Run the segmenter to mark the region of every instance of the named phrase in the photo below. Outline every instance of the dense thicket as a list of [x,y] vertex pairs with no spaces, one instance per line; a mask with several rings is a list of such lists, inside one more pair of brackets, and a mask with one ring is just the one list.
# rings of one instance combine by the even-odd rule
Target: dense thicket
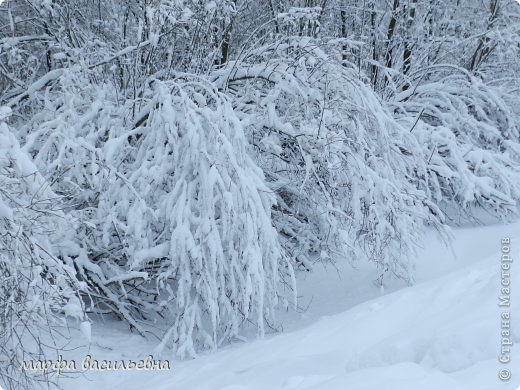
[[0,341],[0,358],[13,364],[0,366],[0,375],[16,383],[14,343],[30,346],[11,323],[21,320],[28,328],[48,332],[66,316],[95,319],[101,313],[116,316],[143,335],[151,330],[180,356],[194,355],[199,348],[216,348],[251,325],[261,335],[266,327],[275,328],[275,309],[292,305],[298,270],[310,270],[316,261],[373,261],[380,284],[388,274],[412,283],[410,255],[427,225],[444,234],[449,223],[486,214],[502,219],[517,214],[520,191],[520,81],[519,56],[520,8],[513,0],[460,1],[382,0],[213,0],[6,0],[0,7]]

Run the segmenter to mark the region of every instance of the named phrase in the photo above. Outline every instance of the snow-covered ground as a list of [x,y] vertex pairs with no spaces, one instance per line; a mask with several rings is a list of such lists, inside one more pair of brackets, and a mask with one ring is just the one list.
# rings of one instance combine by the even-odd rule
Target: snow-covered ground
[[[512,238],[512,253],[518,264],[513,262],[511,282],[512,287],[511,312],[511,339],[520,343],[520,300],[517,292],[520,287],[520,222],[509,225],[454,229],[453,250],[446,247],[432,234],[427,236],[417,256],[416,285],[408,287],[397,281],[388,281],[384,291],[371,282],[374,275],[367,265],[354,269],[346,263],[338,263],[336,267],[320,267],[300,280],[299,289],[301,312],[284,314],[284,332],[258,340],[228,346],[215,353],[202,355],[190,361],[171,361],[171,371],[88,371],[82,377],[70,379],[64,377],[59,380],[65,390],[101,389],[216,390],[378,390],[382,389],[397,390],[514,390],[520,386],[520,349],[513,347],[511,364],[505,365],[498,363],[501,338],[501,313],[505,308],[499,308],[501,238]],[[87,354],[98,360],[144,359],[157,344],[128,334],[113,323],[102,325],[95,323],[92,328],[92,339],[89,346],[76,349],[66,355],[80,360]],[[500,382],[497,372],[506,367],[513,373],[510,382]]]

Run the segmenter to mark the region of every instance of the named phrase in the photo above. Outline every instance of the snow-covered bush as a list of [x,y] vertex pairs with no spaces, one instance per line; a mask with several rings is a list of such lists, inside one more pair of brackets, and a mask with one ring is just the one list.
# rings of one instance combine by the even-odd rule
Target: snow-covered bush
[[282,237],[283,245],[299,264],[307,268],[311,257],[355,260],[366,259],[378,263],[380,279],[387,270],[406,280],[411,280],[410,267],[407,256],[417,242],[424,223],[430,223],[440,228],[443,217],[439,210],[430,202],[425,193],[413,184],[413,176],[425,171],[425,164],[411,153],[419,147],[413,136],[396,122],[383,106],[373,91],[359,80],[354,70],[343,66],[321,48],[315,40],[302,38],[288,44],[260,48],[241,60],[220,71],[218,81],[226,86],[236,101],[237,110],[241,112],[255,155],[278,199],[278,203],[273,212],[274,223]]
[[56,255],[59,250],[58,224],[67,224],[67,220],[59,210],[59,200],[26,154],[21,150],[18,142],[4,121],[11,110],[6,107],[0,107],[0,377],[2,382],[13,389],[27,389],[37,380],[46,380],[42,372],[21,370],[23,360],[44,358],[45,352],[49,353],[49,348],[59,348],[63,336],[58,328],[64,325],[63,321],[66,315],[82,319],[84,315],[82,305],[78,293],[85,288],[76,278],[74,268],[62,262]]
[[111,167],[119,165],[119,173],[112,171],[111,184],[99,199],[98,211],[107,222],[101,227],[106,241],[123,241],[122,259],[130,271],[146,273],[148,282],[143,283],[154,298],[153,304],[141,302],[148,312],[158,312],[172,323],[163,342],[175,344],[179,355],[195,354],[194,340],[210,348],[237,334],[244,320],[253,321],[262,334],[265,321],[272,321],[272,311],[277,302],[279,264],[288,269],[271,223],[270,210],[275,200],[264,183],[263,174],[247,154],[242,125],[235,115],[230,103],[207,82],[194,78],[181,76],[178,80],[165,82],[154,80],[143,96],[142,109],[137,117],[138,126],[113,135],[105,144],[103,152]]
[[271,223],[271,211],[275,199],[265,184],[263,174],[248,155],[242,126],[226,97],[204,80],[186,74],[168,82],[150,78],[140,92],[140,98],[119,104],[110,88],[94,85],[84,89],[82,72],[64,71],[51,94],[34,94],[44,108],[19,130],[25,147],[52,180],[54,190],[68,200],[68,210],[79,222],[74,241],[61,256],[75,265],[78,273],[93,291],[90,309],[95,312],[108,310],[128,322],[131,327],[144,334],[145,321],[162,317],[168,328],[163,342],[174,346],[180,356],[195,354],[196,346],[213,348],[237,334],[245,324],[252,323],[262,335],[265,324],[273,321],[273,309],[278,303],[280,286],[287,284],[294,289],[291,267],[279,245],[277,234]]
[[520,194],[520,123],[511,106],[511,98],[504,88],[487,85],[484,81],[461,70],[457,74],[433,77],[440,80],[421,83],[416,88],[401,95],[402,101],[396,104],[396,111],[408,119],[408,123],[422,148],[422,157],[427,164],[428,176],[416,178],[426,186],[432,200],[443,208],[450,207],[470,215],[478,208],[486,211],[497,217],[505,217],[517,213],[517,204]]
[[[85,297],[89,304],[89,311],[96,312],[94,306],[102,306],[104,311],[115,313],[134,329],[140,329],[128,308],[128,303],[122,301],[117,292],[117,283],[105,275],[102,265],[108,262],[112,268],[117,267],[122,244],[102,239],[103,235],[98,228],[106,220],[106,216],[98,213],[99,198],[107,188],[112,177],[108,172],[117,170],[108,166],[101,149],[110,134],[126,124],[127,116],[126,106],[119,106],[114,104],[112,91],[107,87],[90,85],[89,75],[79,67],[68,69],[60,69],[54,72],[54,77],[45,90],[35,90],[28,101],[22,106],[24,110],[31,110],[30,120],[19,126],[18,135],[23,144],[23,150],[32,157],[34,162],[51,183],[53,191],[61,197],[64,210],[76,221],[74,232],[60,249],[60,255],[65,262],[73,265],[79,277],[86,282],[94,295]],[[117,272],[122,280],[132,280],[133,276],[120,267]]]

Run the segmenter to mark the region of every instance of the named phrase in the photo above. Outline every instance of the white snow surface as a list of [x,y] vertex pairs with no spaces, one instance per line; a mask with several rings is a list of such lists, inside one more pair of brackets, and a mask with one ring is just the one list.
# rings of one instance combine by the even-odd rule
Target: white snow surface
[[[316,266],[316,270],[300,282],[301,305],[308,308],[304,313],[287,313],[283,316],[285,332],[268,336],[264,339],[233,344],[213,353],[203,354],[192,360],[182,361],[170,359],[171,370],[167,371],[87,371],[81,376],[72,378],[60,377],[60,384],[66,390],[101,389],[216,390],[514,390],[520,386],[520,348],[513,346],[512,361],[507,366],[499,363],[501,311],[511,311],[511,339],[520,344],[520,308],[516,284],[520,287],[520,223],[512,224],[454,230],[453,250],[447,249],[430,233],[417,256],[416,285],[409,287],[388,281],[384,294],[370,280],[371,270],[367,267],[354,269],[345,262],[338,264],[338,269]],[[131,336],[116,323],[92,324],[92,339],[90,345],[72,351],[63,358],[75,357],[79,363],[87,353],[97,360],[144,359],[158,342]],[[497,306],[500,292],[500,244],[503,237],[511,238],[513,259],[511,275],[512,295],[510,309]],[[502,368],[511,369],[512,377],[509,382],[500,382],[497,371]],[[306,295],[312,289],[314,296]]]

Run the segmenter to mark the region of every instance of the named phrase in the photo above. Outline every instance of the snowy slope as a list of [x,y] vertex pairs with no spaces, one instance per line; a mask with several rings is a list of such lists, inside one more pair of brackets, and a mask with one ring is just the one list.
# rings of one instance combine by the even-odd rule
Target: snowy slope
[[[341,313],[322,318],[304,328],[265,339],[227,347],[216,353],[202,356],[190,361],[172,362],[172,369],[168,372],[125,371],[121,372],[88,372],[84,378],[62,381],[63,388],[78,390],[96,387],[113,389],[240,390],[333,390],[337,389],[368,390],[382,389],[399,390],[449,390],[453,389],[478,390],[514,390],[520,383],[520,351],[513,349],[511,368],[514,378],[508,383],[501,383],[497,375],[500,365],[497,359],[500,346],[500,311],[498,300],[500,281],[500,236],[513,237],[513,255],[520,260],[520,224],[507,226],[460,230],[455,232],[454,252],[466,258],[456,261],[448,258],[435,240],[427,241],[423,256],[433,256],[436,250],[438,275],[447,272],[450,266],[455,270],[437,278],[364,302]],[[146,346],[140,339],[127,337],[110,327],[96,331],[94,326],[90,353],[100,359],[120,359],[121,355],[100,345],[120,348],[122,343],[127,345],[125,358],[145,357]],[[515,342],[520,342],[520,321],[517,326],[515,318],[520,317],[520,306],[513,286],[512,307],[512,336]],[[520,283],[520,266],[513,263],[512,284]],[[423,280],[426,273],[419,262],[418,277]]]

